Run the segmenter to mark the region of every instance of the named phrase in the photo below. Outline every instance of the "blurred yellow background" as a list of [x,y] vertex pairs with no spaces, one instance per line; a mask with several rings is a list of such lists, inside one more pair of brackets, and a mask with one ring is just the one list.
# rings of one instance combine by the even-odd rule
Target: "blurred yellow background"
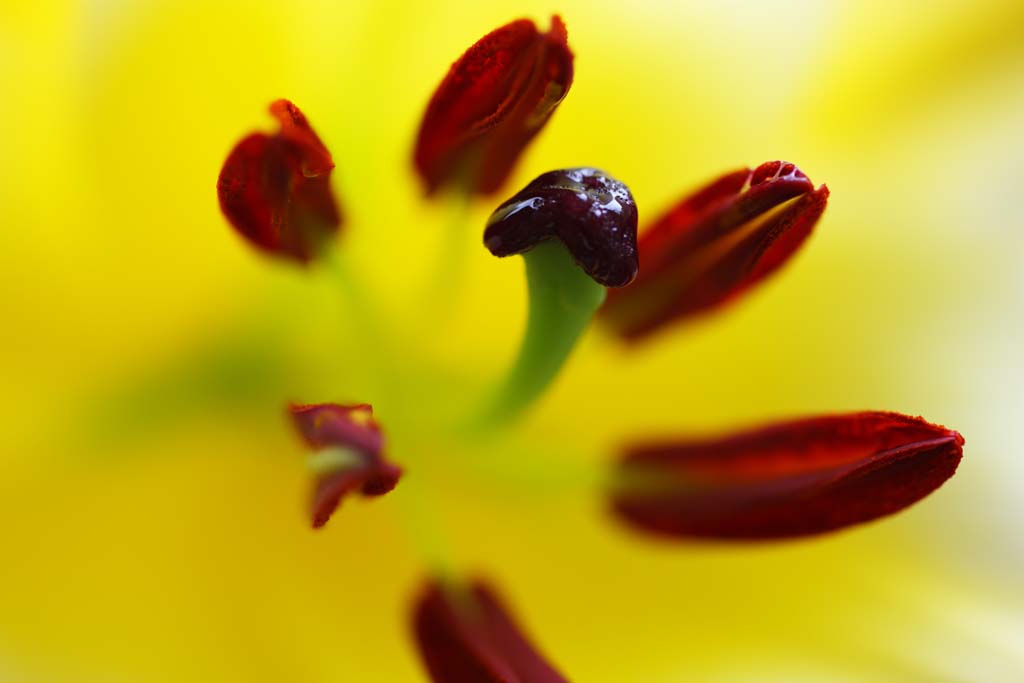
[[[424,681],[407,635],[405,609],[424,569],[414,496],[429,496],[455,565],[494,577],[545,651],[575,681],[1014,681],[1024,679],[1024,491],[1019,430],[1024,406],[1024,203],[1024,2],[1004,2],[593,2],[211,2],[2,0],[0,7],[0,157],[1,413],[0,681]],[[451,319],[422,316],[416,295],[432,271],[451,210],[422,200],[409,157],[420,114],[449,64],[478,37],[513,18],[528,15],[545,26],[552,10],[563,14],[576,56],[576,84],[521,162],[507,194],[546,169],[583,165],[602,167],[631,185],[644,223],[697,184],[737,167],[783,157],[833,189],[831,205],[809,244],[782,273],[730,311],[627,350],[596,332],[588,336],[555,387],[505,446],[504,486],[486,488],[459,463],[473,458],[427,437],[433,403],[456,404],[508,363],[523,322],[524,290],[519,260],[496,261],[480,247],[476,226],[466,234],[470,263]],[[610,522],[594,493],[542,481],[545,461],[597,466],[620,442],[639,435],[718,431],[784,417],[857,409],[892,409],[959,429],[968,440],[960,472],[932,497],[897,517],[818,540],[754,546],[662,545],[639,539]],[[265,107],[278,96],[296,101],[335,156],[335,185],[348,217],[343,245],[394,342],[368,357],[357,347],[328,275],[270,262],[241,242],[218,213],[214,187],[220,164],[235,141],[250,130],[274,128]],[[349,501],[322,534],[307,529],[303,450],[283,418],[288,399],[372,401],[409,476],[388,498]],[[373,371],[382,364],[408,380],[403,402],[379,394]],[[471,225],[481,226],[497,198],[474,204]]]

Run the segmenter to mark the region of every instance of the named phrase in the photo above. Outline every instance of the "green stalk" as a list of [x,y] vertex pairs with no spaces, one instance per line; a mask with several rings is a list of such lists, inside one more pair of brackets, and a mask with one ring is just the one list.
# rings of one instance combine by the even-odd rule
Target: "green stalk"
[[529,313],[525,335],[514,365],[478,420],[479,427],[495,427],[512,421],[544,393],[569,357],[578,340],[605,299],[606,290],[575,264],[567,250],[559,241],[553,239],[543,242],[524,255],[529,293]]

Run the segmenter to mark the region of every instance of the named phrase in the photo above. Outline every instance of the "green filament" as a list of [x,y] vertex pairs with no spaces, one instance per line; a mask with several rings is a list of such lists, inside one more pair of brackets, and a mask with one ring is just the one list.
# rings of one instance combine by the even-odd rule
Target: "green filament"
[[605,299],[606,290],[577,266],[564,246],[558,240],[547,240],[524,254],[529,294],[529,313],[525,335],[516,360],[509,373],[482,415],[477,426],[493,427],[512,421],[541,396],[555,378],[570,355],[578,340]]

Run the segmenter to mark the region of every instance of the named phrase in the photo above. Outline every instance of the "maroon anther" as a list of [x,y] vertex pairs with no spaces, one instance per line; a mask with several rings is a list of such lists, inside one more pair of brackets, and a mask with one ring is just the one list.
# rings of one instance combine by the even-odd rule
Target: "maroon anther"
[[341,214],[330,187],[330,175],[334,165],[330,154],[299,109],[288,100],[280,99],[271,104],[270,112],[280,122],[280,131],[274,135],[253,133],[242,139],[229,154],[219,175],[217,189],[221,210],[234,228],[253,245],[269,254],[305,263],[314,257],[327,240],[337,232],[341,224]]
[[638,530],[668,537],[724,539],[771,539],[818,534],[865,522],[898,512],[928,495],[954,474],[962,456],[963,437],[957,432],[916,418],[883,411],[819,417],[783,423],[716,439],[667,441],[634,445],[628,449],[618,467],[622,485],[613,495],[613,509],[620,518]]
[[456,185],[468,193],[489,194],[498,190],[511,172],[516,161],[527,145],[542,128],[568,91],[573,79],[573,56],[568,46],[566,28],[560,17],[554,15],[548,32],[542,34],[531,20],[521,19],[500,27],[479,40],[456,61],[434,94],[423,117],[414,152],[414,163],[429,195],[444,185]]
[[611,292],[598,317],[616,333],[627,339],[638,339],[689,316],[705,312],[738,298],[785,263],[805,241],[825,209],[829,192],[824,185],[816,189],[807,176],[791,163],[776,161],[764,163],[753,171],[745,169],[726,174],[678,203],[639,237],[640,273],[632,285],[620,291]]
[[414,605],[413,632],[422,659],[433,683],[569,683],[537,651],[524,635],[493,591],[485,584],[477,582],[468,587],[444,586],[433,581],[424,588]]
[[364,404],[351,405],[319,404],[315,405],[292,405],[289,409],[298,430],[306,443],[314,453],[333,448],[340,449],[345,455],[337,465],[317,474],[312,503],[312,524],[314,528],[322,527],[338,507],[343,497],[352,492],[358,492],[365,496],[377,496],[392,491],[402,474],[402,469],[386,460],[383,455],[383,437],[378,423],[373,419],[371,406]]

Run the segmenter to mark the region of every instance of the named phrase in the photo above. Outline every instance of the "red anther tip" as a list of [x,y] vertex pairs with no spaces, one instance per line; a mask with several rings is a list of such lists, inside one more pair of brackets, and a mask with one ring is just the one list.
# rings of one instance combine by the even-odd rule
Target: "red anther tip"
[[522,631],[496,593],[485,583],[477,581],[466,587],[443,585],[433,581],[424,588],[414,604],[412,619],[413,635],[430,678],[435,683],[569,683],[539,653]]
[[277,134],[252,133],[238,143],[226,159],[218,179],[217,189],[221,210],[232,226],[249,242],[266,253],[304,263],[313,258],[322,246],[340,227],[341,215],[330,186],[330,173],[334,166],[331,156],[300,110],[288,100],[280,99],[270,105],[270,113],[281,123]]
[[805,181],[810,184],[809,178],[798,168],[792,163],[780,161],[771,161],[763,164],[753,171],[750,181],[751,186],[775,180]]
[[352,463],[347,462],[327,471],[318,473],[314,486],[311,515],[313,528],[320,528],[328,521],[343,499],[349,493],[358,492],[365,496],[377,496],[392,491],[403,473],[401,468],[386,460],[383,454],[383,437],[379,424],[372,418],[372,408],[366,404],[345,405],[333,404],[301,405],[293,404],[288,408],[296,427],[306,443],[314,452],[333,447],[342,448],[356,459]]
[[776,539],[829,532],[896,513],[930,494],[954,474],[962,456],[963,437],[957,432],[918,418],[883,411],[819,417],[778,424],[715,439],[668,441],[633,445],[622,459],[620,471],[627,477],[642,477],[643,485],[613,493],[613,508],[620,518],[636,529],[663,536],[729,539]]
[[599,316],[610,328],[624,338],[634,341],[694,315],[712,310],[738,298],[790,259],[811,233],[825,207],[829,193],[824,184],[816,191],[808,176],[791,163],[772,160],[751,171],[741,170],[724,175],[681,201],[639,236],[638,244],[640,269],[637,279],[628,287],[611,292]]
[[511,172],[522,151],[542,128],[568,91],[573,79],[573,56],[568,46],[566,27],[556,14],[547,33],[540,33],[532,21],[523,19],[512,22],[493,31],[479,40],[454,63],[434,94],[423,117],[414,152],[414,163],[429,195],[444,185],[458,185],[468,193],[489,194],[498,190]]

